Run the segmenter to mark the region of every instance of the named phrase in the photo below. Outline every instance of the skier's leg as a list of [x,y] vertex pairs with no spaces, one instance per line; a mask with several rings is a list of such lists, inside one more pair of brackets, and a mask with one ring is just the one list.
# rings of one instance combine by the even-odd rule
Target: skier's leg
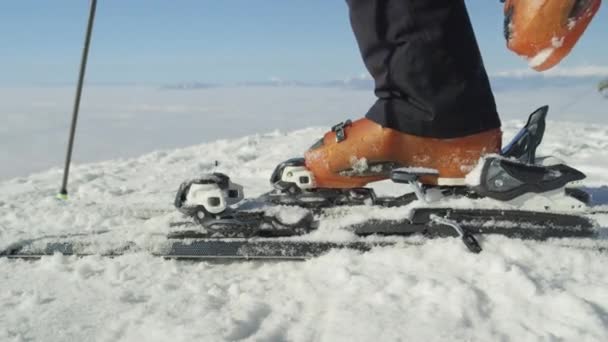
[[[329,132],[305,154],[307,168],[312,171],[319,187],[345,187],[362,186],[368,182],[388,177],[385,171],[373,176],[374,170],[384,170],[378,166],[393,163],[404,166],[432,168],[438,170],[440,179],[448,179],[447,183],[457,183],[474,167],[482,154],[499,152],[501,141],[500,122],[487,76],[463,0],[347,0],[353,29],[365,64],[375,81],[375,92],[378,99],[364,118],[342,128],[345,139],[338,138],[339,132]],[[426,179],[427,183],[442,183],[439,179]]]
[[375,90],[378,100],[368,112],[367,117],[383,126],[418,136],[441,138],[460,137],[501,127],[494,99],[465,5],[463,0],[347,0],[350,11],[351,24],[366,66],[375,81]]

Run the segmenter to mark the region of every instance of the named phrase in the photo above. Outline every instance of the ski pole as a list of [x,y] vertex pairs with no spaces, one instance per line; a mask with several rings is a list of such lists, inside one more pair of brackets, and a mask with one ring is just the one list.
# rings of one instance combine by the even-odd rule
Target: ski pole
[[67,200],[68,196],[67,187],[69,171],[73,149],[74,139],[80,104],[86,68],[91,37],[95,15],[97,0],[90,0],[90,8],[86,33],[82,55],[76,92],[73,109],[72,118],[67,150],[62,183],[58,198],[65,200]]

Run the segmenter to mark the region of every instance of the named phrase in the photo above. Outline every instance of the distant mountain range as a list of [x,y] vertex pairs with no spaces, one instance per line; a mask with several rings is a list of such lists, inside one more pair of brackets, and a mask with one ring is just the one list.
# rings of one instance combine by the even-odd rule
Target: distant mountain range
[[601,76],[586,76],[582,77],[578,76],[559,76],[545,77],[540,75],[538,76],[527,76],[523,77],[505,76],[495,76],[490,78],[494,91],[503,91],[529,89],[552,87],[562,87],[584,86],[595,87],[605,77]]
[[[369,90],[374,88],[373,79],[362,77],[357,77],[344,80],[336,80],[317,82],[308,82],[292,80],[281,80],[277,79],[273,80],[263,81],[241,82],[229,84],[221,84],[201,82],[186,82],[164,85],[160,88],[168,90],[188,90],[205,89],[222,87],[320,87],[339,88]],[[499,91],[520,90],[551,87],[561,87],[584,86],[595,87],[605,77],[601,76],[554,76],[548,77],[540,75],[536,76],[492,76],[490,79],[494,91]]]

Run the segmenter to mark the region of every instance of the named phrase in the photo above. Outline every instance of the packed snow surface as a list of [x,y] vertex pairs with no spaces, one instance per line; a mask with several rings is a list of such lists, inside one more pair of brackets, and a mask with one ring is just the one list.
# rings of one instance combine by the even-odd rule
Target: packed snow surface
[[[77,165],[72,168],[69,201],[54,199],[62,172],[58,169],[0,182],[0,250],[25,240],[48,236],[87,234],[96,242],[91,251],[98,253],[131,240],[141,247],[140,251],[113,258],[48,256],[39,261],[0,260],[0,341],[370,341],[472,341],[607,341],[608,337],[608,256],[595,251],[560,247],[555,244],[485,237],[480,240],[485,250],[479,255],[470,254],[458,239],[433,240],[410,246],[377,248],[367,253],[339,250],[306,262],[256,263],[179,262],[153,257],[149,251],[164,244],[169,222],[181,218],[172,208],[173,197],[181,181],[215,171],[225,172],[245,188],[245,196],[256,196],[270,189],[268,178],[277,163],[300,154],[325,131],[314,128],[285,133],[279,131],[231,140],[222,140],[176,150],[159,151],[136,158]],[[608,190],[601,184],[608,184],[608,126],[550,122],[540,154],[551,154],[588,173],[584,186],[594,193],[598,207],[608,203]],[[352,240],[351,234],[338,227],[375,215],[407,215],[397,209],[384,210],[361,207],[343,218],[329,219],[311,239]],[[381,194],[398,193],[404,189],[387,182],[376,187]],[[457,206],[493,206],[497,203],[458,200],[450,204]],[[508,123],[504,126],[506,138],[513,136],[524,120]],[[607,217],[596,216],[601,225],[608,225]]]

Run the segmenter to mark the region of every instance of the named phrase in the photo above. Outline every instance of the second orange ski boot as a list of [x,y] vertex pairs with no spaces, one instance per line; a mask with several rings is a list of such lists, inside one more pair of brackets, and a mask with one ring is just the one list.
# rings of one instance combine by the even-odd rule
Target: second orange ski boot
[[477,164],[481,156],[500,152],[502,132],[499,128],[472,135],[457,138],[443,139],[414,136],[390,128],[386,128],[368,119],[364,118],[353,122],[348,121],[335,127],[305,153],[305,166],[314,176],[315,186],[321,188],[354,188],[361,187],[371,182],[389,178],[391,169],[398,167],[422,168],[436,170],[438,176],[426,176],[421,179],[423,184],[454,186],[464,185],[464,178]]
[[518,54],[528,59],[531,67],[538,71],[544,71],[558,64],[563,58],[567,56],[584,32],[600,6],[602,0],[508,0],[504,4],[505,22],[505,36],[508,48]]

